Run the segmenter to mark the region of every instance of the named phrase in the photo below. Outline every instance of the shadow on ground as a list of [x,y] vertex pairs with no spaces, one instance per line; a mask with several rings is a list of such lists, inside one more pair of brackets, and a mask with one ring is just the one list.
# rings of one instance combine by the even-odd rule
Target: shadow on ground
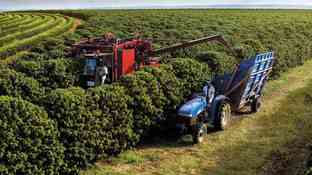
[[[139,149],[154,148],[173,148],[186,147],[190,147],[194,146],[193,142],[192,141],[192,137],[190,134],[186,135],[181,135],[177,134],[175,128],[171,128],[169,129],[160,133],[155,133],[148,137],[149,138],[144,138],[137,148]],[[250,117],[251,112],[250,114],[250,112],[247,111],[249,110],[241,112],[232,114],[233,116],[231,123],[231,125],[235,125],[240,122],[243,118]],[[218,133],[216,132],[222,132],[215,129],[212,125],[208,124],[208,130],[207,135]]]

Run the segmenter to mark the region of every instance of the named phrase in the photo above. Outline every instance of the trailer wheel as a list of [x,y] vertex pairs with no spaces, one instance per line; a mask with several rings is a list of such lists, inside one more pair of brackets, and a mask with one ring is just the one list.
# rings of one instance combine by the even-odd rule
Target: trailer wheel
[[256,98],[252,101],[251,106],[251,112],[253,113],[257,113],[259,110],[261,106],[261,101],[259,97],[257,98]]
[[215,128],[218,130],[224,130],[228,128],[230,124],[231,118],[231,105],[226,101],[225,101],[220,104],[219,109],[215,122]]
[[204,139],[204,138],[207,134],[207,127],[204,123],[200,123],[195,126],[192,136],[194,145],[195,144],[202,143]]

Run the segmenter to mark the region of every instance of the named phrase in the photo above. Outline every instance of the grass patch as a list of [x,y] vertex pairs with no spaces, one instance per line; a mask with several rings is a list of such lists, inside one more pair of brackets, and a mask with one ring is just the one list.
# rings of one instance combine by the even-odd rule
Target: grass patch
[[114,161],[119,163],[130,164],[138,164],[143,163],[145,159],[141,156],[140,155],[135,153],[136,152],[127,152],[123,154],[122,154],[116,159]]
[[[70,30],[74,24],[74,19],[72,18],[60,15],[46,15],[46,18],[38,19],[32,24],[28,24],[26,28],[22,31],[13,32],[7,35],[0,39],[0,58],[5,59],[10,58],[11,61],[11,56],[15,57],[15,54],[20,52],[29,50],[31,47],[47,37],[56,36],[62,35]],[[11,40],[5,46],[1,41],[7,41],[5,40]],[[41,12],[35,15],[37,16],[42,16]],[[32,16],[33,19],[36,19],[34,14]]]

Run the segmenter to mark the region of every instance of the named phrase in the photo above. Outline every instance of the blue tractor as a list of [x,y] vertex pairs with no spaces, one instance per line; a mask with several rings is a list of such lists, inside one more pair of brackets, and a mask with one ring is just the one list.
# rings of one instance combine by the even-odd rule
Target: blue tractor
[[207,133],[207,129],[208,123],[218,130],[223,130],[227,129],[232,118],[232,112],[240,112],[243,108],[248,107],[250,108],[251,112],[257,112],[261,105],[261,94],[267,79],[273,67],[274,61],[274,52],[269,52],[267,53],[259,54],[247,60],[242,61],[236,68],[232,74],[225,74],[221,76],[215,76],[212,80],[207,82],[203,89],[203,92],[181,106],[178,111],[177,123],[177,127],[183,134],[191,134],[194,143],[201,143]]

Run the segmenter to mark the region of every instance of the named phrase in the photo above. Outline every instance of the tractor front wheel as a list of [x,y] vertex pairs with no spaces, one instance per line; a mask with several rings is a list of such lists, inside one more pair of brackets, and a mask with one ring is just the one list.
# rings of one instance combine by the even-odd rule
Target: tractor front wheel
[[252,101],[251,106],[251,113],[257,113],[259,110],[261,106],[261,101],[259,97],[257,98],[256,98]]
[[224,130],[228,128],[230,124],[231,120],[231,105],[227,102],[225,101],[221,103],[219,107],[219,112],[218,110],[217,116],[215,122],[215,128],[218,130]]
[[207,134],[207,127],[204,123],[200,123],[195,126],[192,136],[193,138],[193,143],[195,144],[202,143],[204,139],[204,138]]

